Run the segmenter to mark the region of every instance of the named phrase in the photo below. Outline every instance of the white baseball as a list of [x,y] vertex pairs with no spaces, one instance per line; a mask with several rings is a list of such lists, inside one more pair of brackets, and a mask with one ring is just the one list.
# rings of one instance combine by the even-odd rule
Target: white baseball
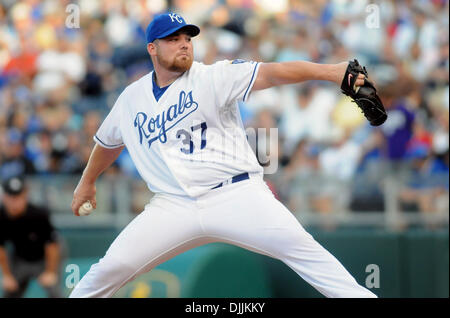
[[93,208],[92,204],[88,201],[82,204],[79,209],[78,212],[80,216],[86,216],[90,214],[92,212]]

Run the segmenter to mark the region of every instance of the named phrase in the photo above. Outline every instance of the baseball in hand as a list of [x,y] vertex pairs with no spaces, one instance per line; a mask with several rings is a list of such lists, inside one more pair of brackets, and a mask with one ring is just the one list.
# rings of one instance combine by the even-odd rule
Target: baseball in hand
[[82,204],[79,209],[78,212],[80,216],[86,216],[90,214],[92,212],[93,208],[92,204],[88,201]]

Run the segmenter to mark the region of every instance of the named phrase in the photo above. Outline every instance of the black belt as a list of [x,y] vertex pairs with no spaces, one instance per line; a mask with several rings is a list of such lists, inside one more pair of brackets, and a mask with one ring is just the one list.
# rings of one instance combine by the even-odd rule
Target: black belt
[[[231,182],[232,183],[234,183],[249,179],[249,174],[246,172],[232,177]],[[225,184],[227,183],[223,182],[212,188],[213,189],[219,188],[221,187]]]

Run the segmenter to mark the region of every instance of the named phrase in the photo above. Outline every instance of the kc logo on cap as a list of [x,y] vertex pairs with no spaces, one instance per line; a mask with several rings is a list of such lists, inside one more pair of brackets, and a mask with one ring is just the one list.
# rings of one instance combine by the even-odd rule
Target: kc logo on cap
[[179,23],[183,23],[184,21],[182,17],[177,14],[171,13],[169,13],[169,16],[171,19],[173,23],[175,20]]
[[191,24],[186,24],[185,20],[179,15],[175,13],[163,13],[155,16],[153,20],[148,26],[146,31],[146,35],[147,43],[151,43],[156,39],[161,39],[170,35],[176,32],[181,29],[186,30],[191,37],[197,36],[200,32],[200,28],[195,25]]

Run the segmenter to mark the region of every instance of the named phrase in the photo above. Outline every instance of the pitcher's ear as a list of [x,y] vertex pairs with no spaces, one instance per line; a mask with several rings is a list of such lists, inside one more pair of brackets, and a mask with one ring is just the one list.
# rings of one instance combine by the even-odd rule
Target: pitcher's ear
[[152,56],[155,56],[156,54],[156,48],[157,44],[155,43],[157,40],[153,41],[155,42],[150,43],[147,44],[147,49],[148,53]]

